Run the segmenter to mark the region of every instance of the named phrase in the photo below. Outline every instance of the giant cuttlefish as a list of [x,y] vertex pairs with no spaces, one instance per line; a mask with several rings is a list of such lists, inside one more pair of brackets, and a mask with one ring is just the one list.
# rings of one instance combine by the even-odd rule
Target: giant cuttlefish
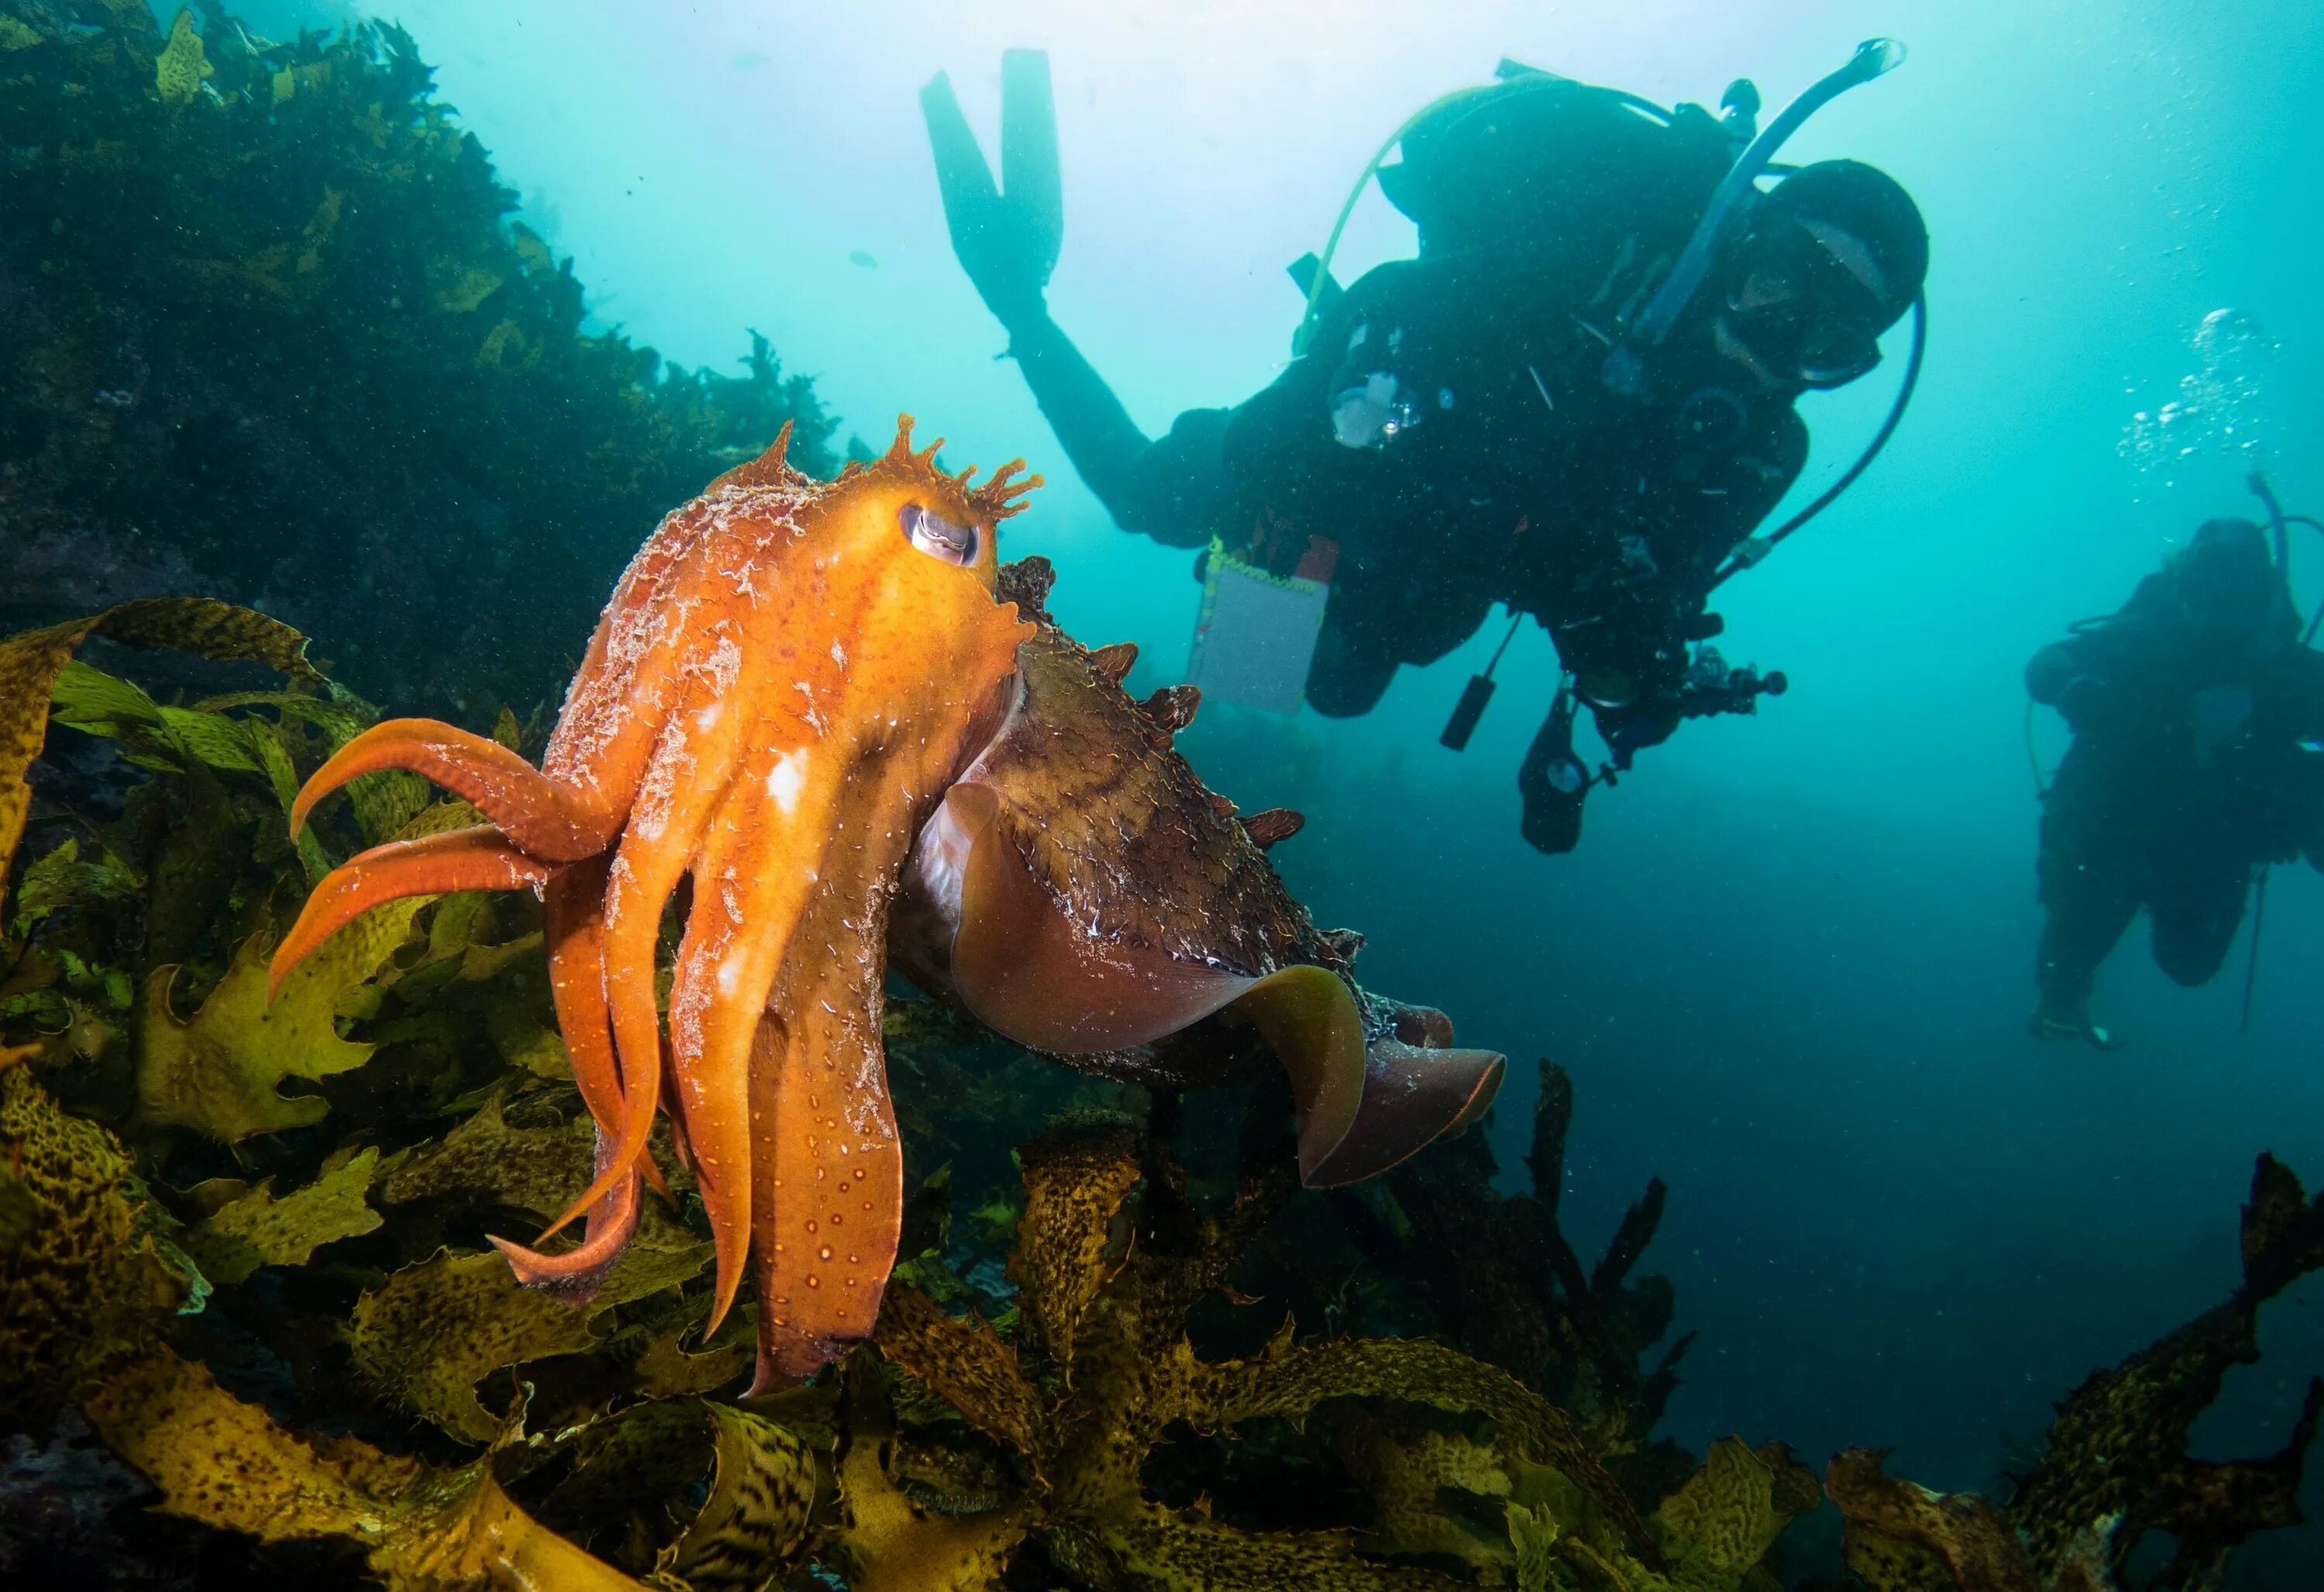
[[[887,962],[1016,1041],[1098,1072],[1167,1088],[1210,1082],[1276,1055],[1291,1076],[1303,1177],[1319,1186],[1371,1175],[1480,1112],[1499,1081],[1501,1056],[1452,1048],[1443,1015],[1366,996],[1348,974],[1352,938],[1318,934],[1263,855],[1287,815],[1236,816],[1169,746],[1194,701],[1185,686],[1134,705],[1119,687],[1132,649],[1084,650],[1046,620],[1047,565],[998,566],[994,529],[1033,484],[1013,462],[976,489],[911,449],[909,417],[886,456],[824,483],[786,465],[783,441],[663,520],[618,583],[538,769],[497,743],[433,720],[389,720],[350,741],[309,780],[291,814],[295,830],[318,799],[367,772],[413,769],[476,805],[489,824],[366,851],[318,884],[272,963],[279,980],[353,916],[393,897],[460,890],[531,888],[541,894],[558,1022],[599,1140],[595,1182],[549,1233],[587,1213],[585,1240],[555,1255],[494,1239],[525,1283],[584,1294],[635,1232],[654,1115],[666,1109],[716,1241],[714,1332],[750,1272],[759,1298],[759,1386],[808,1375],[872,1331],[899,1241],[904,1173],[881,1041]],[[665,1020],[655,996],[655,951],[666,908],[687,879],[692,886]]]

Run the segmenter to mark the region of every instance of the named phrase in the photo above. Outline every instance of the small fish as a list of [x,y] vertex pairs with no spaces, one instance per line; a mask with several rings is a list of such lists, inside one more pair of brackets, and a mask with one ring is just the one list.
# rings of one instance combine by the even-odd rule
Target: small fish
[[857,249],[850,252],[848,258],[851,263],[860,268],[873,269],[878,268],[879,261],[866,250]]

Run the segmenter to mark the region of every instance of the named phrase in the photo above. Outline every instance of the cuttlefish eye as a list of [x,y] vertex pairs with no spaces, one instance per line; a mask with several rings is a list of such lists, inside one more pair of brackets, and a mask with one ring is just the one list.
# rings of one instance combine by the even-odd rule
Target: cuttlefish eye
[[975,527],[957,525],[916,503],[908,503],[899,511],[899,525],[913,547],[950,565],[964,566],[974,561],[979,545]]

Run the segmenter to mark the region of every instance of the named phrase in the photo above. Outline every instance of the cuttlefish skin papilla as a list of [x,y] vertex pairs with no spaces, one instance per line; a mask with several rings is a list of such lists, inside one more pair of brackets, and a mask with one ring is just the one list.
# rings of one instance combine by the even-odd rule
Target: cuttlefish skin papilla
[[[1214,1014],[1262,1032],[1283,1055],[1302,1107],[1302,1167],[1317,1182],[1393,1159],[1481,1108],[1499,1075],[1499,1057],[1442,1052],[1450,1068],[1414,1068],[1378,1003],[1365,1001],[1259,857],[1272,901],[1230,845],[1224,891],[1201,888],[1125,829],[1111,860],[1086,827],[1055,854],[1085,868],[1062,896],[1041,888],[1023,829],[1079,781],[1078,762],[1167,741],[1105,678],[1111,700],[1030,688],[1087,655],[996,595],[995,526],[1014,509],[1013,465],[973,492],[910,449],[908,418],[886,456],[824,484],[786,466],[782,442],[664,520],[618,584],[538,770],[496,743],[433,721],[388,721],[347,743],[301,791],[291,822],[352,778],[391,767],[416,770],[477,805],[489,824],[363,852],[318,885],[274,958],[275,981],[361,911],[403,895],[529,887],[540,891],[558,1015],[581,1094],[598,1127],[597,1178],[550,1233],[587,1212],[584,1241],[554,1256],[495,1238],[521,1282],[581,1298],[592,1292],[635,1231],[653,1115],[666,1105],[717,1243],[713,1332],[750,1271],[759,1296],[759,1388],[809,1375],[872,1330],[899,1237],[903,1168],[880,1042],[890,900],[908,880],[906,917],[940,925],[950,943],[899,962],[1015,1038],[1101,1070],[1194,1082],[1207,1045],[1171,1047],[1171,1035]],[[668,1101],[652,960],[665,905],[687,875],[694,886],[668,1009]],[[1192,838],[1160,822],[1138,833],[1200,851],[1249,840],[1200,795],[1213,828]],[[965,894],[928,888],[941,841],[957,828]],[[1203,915],[1229,925],[1217,947],[1184,931]],[[1027,976],[1056,980],[1050,999],[1028,998]],[[1161,897],[1186,889],[1197,918]]]

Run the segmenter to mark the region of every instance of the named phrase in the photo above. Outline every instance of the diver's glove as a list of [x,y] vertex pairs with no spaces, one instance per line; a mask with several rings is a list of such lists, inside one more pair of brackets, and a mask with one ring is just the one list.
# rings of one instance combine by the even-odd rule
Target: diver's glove
[[957,257],[987,307],[1012,334],[1047,317],[1043,293],[1059,254],[1062,237],[1062,205],[1054,109],[1046,52],[1014,49],[1002,56],[1001,182],[997,183],[945,73],[939,73],[920,92],[950,236]]

